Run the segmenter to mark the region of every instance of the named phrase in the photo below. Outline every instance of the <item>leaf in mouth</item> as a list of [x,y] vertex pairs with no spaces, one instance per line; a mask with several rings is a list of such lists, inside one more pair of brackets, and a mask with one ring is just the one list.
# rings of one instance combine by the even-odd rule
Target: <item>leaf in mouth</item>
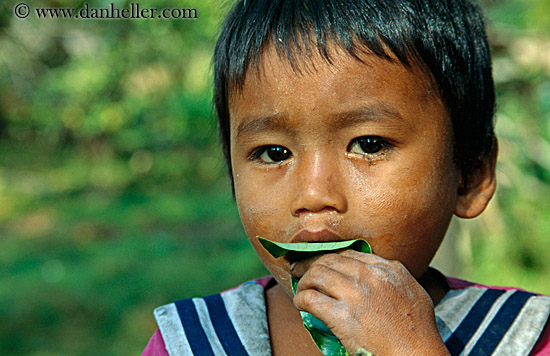
[[[278,258],[291,253],[297,254],[300,258],[306,258],[343,249],[352,249],[361,252],[368,253],[372,253],[371,247],[366,241],[361,239],[333,242],[318,242],[284,243],[274,242],[259,236],[257,238],[262,245],[273,257]],[[326,356],[350,356],[340,341],[324,323],[311,314],[306,312],[300,311],[304,326],[321,352]],[[296,294],[296,289],[299,279],[292,277],[291,281],[293,293]],[[364,355],[371,355],[369,352]]]
[[343,241],[323,242],[311,242],[289,243],[282,243],[271,241],[262,237],[258,236],[258,240],[262,245],[272,256],[276,258],[284,256],[290,252],[296,252],[304,254],[318,255],[318,254],[331,252],[343,249],[352,249],[361,252],[368,253],[372,252],[369,243],[362,239],[359,239]]

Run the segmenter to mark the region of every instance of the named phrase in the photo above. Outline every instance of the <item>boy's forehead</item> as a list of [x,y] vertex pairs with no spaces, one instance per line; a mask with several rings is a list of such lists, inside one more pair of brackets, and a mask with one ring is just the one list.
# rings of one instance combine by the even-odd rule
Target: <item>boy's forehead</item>
[[230,92],[229,100],[230,118],[235,114],[240,115],[239,111],[248,109],[247,103],[262,102],[264,91],[277,92],[284,95],[291,90],[300,93],[305,105],[310,104],[315,105],[315,100],[330,96],[342,101],[350,100],[348,88],[352,82],[358,90],[351,95],[359,95],[367,93],[376,87],[378,91],[384,85],[383,80],[369,81],[364,78],[376,76],[383,79],[384,73],[392,72],[403,79],[383,89],[389,92],[415,92],[424,97],[431,96],[436,92],[433,88],[432,82],[425,72],[415,65],[407,66],[395,59],[385,59],[367,50],[363,51],[357,59],[338,47],[331,47],[328,59],[316,52],[309,56],[305,56],[293,62],[285,53],[279,53],[272,44],[266,48],[258,59],[257,64],[253,64],[248,67],[242,87],[234,86]]
[[250,64],[245,74],[245,80],[249,78],[256,80],[264,80],[268,77],[275,77],[272,75],[275,71],[280,77],[291,77],[300,78],[309,76],[320,73],[336,75],[344,66],[357,66],[369,63],[369,59],[379,57],[367,50],[359,56],[355,58],[337,46],[333,45],[328,47],[326,55],[322,55],[317,51],[303,53],[304,49],[287,52],[283,50],[279,50],[273,45],[269,45],[258,55],[257,60]]

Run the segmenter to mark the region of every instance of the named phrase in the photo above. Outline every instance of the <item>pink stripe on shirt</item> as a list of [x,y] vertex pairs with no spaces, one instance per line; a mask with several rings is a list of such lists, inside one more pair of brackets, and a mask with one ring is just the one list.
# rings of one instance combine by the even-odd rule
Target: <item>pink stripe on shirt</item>
[[157,329],[151,338],[148,344],[140,356],[169,356],[164,341],[160,332],[161,331]]

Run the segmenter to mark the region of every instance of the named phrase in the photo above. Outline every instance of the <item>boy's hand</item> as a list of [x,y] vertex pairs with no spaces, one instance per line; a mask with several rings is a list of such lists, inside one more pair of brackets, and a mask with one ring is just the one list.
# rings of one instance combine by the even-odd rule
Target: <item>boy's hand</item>
[[294,298],[294,304],[298,309],[311,313],[327,325],[351,354],[360,346],[377,356],[420,355],[449,355],[436,327],[434,310],[431,298],[423,288],[402,264],[384,259],[378,256],[349,250],[338,252],[298,262],[292,266],[291,272],[294,277],[300,278]]

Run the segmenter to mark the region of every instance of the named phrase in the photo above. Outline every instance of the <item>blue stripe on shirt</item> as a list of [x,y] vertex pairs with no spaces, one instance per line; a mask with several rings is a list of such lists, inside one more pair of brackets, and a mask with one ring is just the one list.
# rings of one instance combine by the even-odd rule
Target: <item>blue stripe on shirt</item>
[[445,343],[451,355],[458,356],[463,350],[470,339],[472,337],[483,321],[488,312],[494,303],[505,291],[489,289],[484,292],[454,332]]
[[204,298],[210,315],[211,320],[219,340],[228,356],[249,356],[238,336],[226,309],[222,298],[220,294],[217,294]]
[[174,302],[176,306],[187,339],[194,356],[214,356],[214,354],[207,337],[200,322],[197,311],[193,302],[190,298]]
[[533,294],[521,291],[516,291],[509,297],[499,310],[474,347],[469,355],[474,356],[484,356],[492,354],[522,309]]

